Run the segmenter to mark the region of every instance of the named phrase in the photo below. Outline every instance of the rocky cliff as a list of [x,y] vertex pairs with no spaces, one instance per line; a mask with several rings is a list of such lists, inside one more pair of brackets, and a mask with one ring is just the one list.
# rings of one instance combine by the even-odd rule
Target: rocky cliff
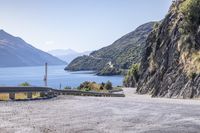
[[0,30],[0,67],[10,67],[29,66],[38,66],[43,65],[47,62],[50,65],[65,65],[66,63],[51,55],[47,53],[35,48],[20,38],[19,37],[15,37],[9,34],[2,30]]
[[139,74],[140,76],[137,91],[137,93],[142,94],[150,94],[153,96],[175,98],[200,98],[200,13],[200,0],[177,0],[173,2],[168,13],[162,22],[157,25],[149,36],[148,38],[142,58]]
[[137,63],[140,62],[141,58],[141,52],[145,45],[145,42],[149,34],[152,30],[155,23],[154,22],[150,22],[140,26],[134,31],[122,37],[116,41],[112,44],[99,50],[93,52],[88,56],[82,56],[77,58],[70,63],[66,68],[66,70],[78,71],[81,70],[93,70],[98,71],[99,76],[100,75],[111,75],[120,74],[121,70],[125,70],[129,68],[133,63]]

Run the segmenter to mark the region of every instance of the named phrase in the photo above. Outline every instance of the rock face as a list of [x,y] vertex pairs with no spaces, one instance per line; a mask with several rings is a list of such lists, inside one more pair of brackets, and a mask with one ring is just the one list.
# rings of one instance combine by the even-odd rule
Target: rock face
[[133,63],[137,63],[140,62],[141,58],[141,52],[145,45],[145,40],[146,42],[147,37],[152,30],[155,23],[154,22],[150,22],[143,25],[139,27],[134,31],[122,37],[113,43],[113,44],[96,51],[92,52],[89,56],[82,56],[75,59],[66,67],[66,70],[78,71],[81,70],[93,70],[98,71],[99,76],[100,75],[109,75],[120,74],[121,69],[122,70],[129,69]]
[[157,26],[148,37],[144,52],[142,58],[139,74],[140,76],[137,91],[137,93],[142,94],[150,94],[153,96],[173,98],[200,98],[200,15],[198,15],[200,11],[200,0],[178,0],[174,1],[169,11],[164,20],[157,25]]
[[28,45],[25,41],[18,37],[15,37],[9,34],[2,30],[0,30],[0,67],[10,67],[29,66],[38,66],[43,65],[47,62],[50,65],[65,65],[66,63],[51,55],[44,52],[40,50],[35,48],[29,44]]

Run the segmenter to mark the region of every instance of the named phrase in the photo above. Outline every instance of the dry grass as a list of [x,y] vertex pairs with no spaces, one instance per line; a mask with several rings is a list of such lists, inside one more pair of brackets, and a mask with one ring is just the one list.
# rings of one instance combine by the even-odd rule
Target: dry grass
[[9,93],[0,93],[0,101],[5,101],[9,100]]
[[192,52],[192,54],[190,57],[188,52],[184,52],[181,57],[182,61],[183,62],[185,67],[184,66],[185,71],[190,78],[192,76],[190,75],[195,75],[200,74],[200,51],[199,51]]
[[21,100],[29,98],[28,97],[28,93],[15,93],[15,99],[17,100]]
[[40,97],[40,92],[33,92],[32,94],[32,98],[35,99],[36,98],[40,98],[41,96]]
[[[15,99],[17,100],[21,100],[28,99],[28,93],[20,92],[22,93],[15,93]],[[5,101],[10,100],[10,98],[9,93],[0,93],[0,101]],[[33,92],[32,95],[32,99],[40,98],[41,97],[40,92]]]
[[99,92],[108,92],[108,91],[104,89],[103,90],[99,89],[101,88],[101,85],[96,83],[91,83],[90,82],[89,87],[92,88],[92,91]]

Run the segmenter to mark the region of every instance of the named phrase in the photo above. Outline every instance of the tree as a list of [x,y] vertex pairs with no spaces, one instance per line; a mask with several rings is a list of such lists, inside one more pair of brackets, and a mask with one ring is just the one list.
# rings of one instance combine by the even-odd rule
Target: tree
[[23,82],[25,83],[21,83],[19,86],[25,87],[28,86],[32,86],[27,82]]
[[106,90],[112,90],[113,86],[112,88],[112,83],[109,81],[108,80],[104,87]]
[[141,65],[137,64],[133,64],[131,68],[128,72],[126,76],[125,77],[124,82],[124,86],[129,87],[136,87],[136,85],[139,79],[139,66]]

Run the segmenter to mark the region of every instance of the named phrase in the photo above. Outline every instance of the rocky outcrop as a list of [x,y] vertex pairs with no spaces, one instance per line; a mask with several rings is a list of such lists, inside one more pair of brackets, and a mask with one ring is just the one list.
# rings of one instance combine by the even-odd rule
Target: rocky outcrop
[[[82,56],[75,59],[66,67],[66,70],[78,71],[81,70],[93,70],[98,71],[99,76],[100,75],[114,75],[119,74],[124,70],[129,69],[133,63],[139,63],[141,59],[141,52],[145,45],[145,42],[149,34],[152,30],[155,23],[154,22],[150,22],[140,26],[137,29],[130,33],[122,37],[116,41],[112,44],[99,50],[93,52],[88,56]],[[113,67],[108,68],[108,63],[110,63],[113,65],[109,65]]]
[[149,36],[148,38],[142,58],[139,74],[140,76],[137,91],[137,93],[142,94],[150,94],[156,97],[181,98],[200,98],[200,15],[198,15],[200,10],[200,0],[177,0],[173,2],[173,3],[169,11],[164,20],[157,25]]

